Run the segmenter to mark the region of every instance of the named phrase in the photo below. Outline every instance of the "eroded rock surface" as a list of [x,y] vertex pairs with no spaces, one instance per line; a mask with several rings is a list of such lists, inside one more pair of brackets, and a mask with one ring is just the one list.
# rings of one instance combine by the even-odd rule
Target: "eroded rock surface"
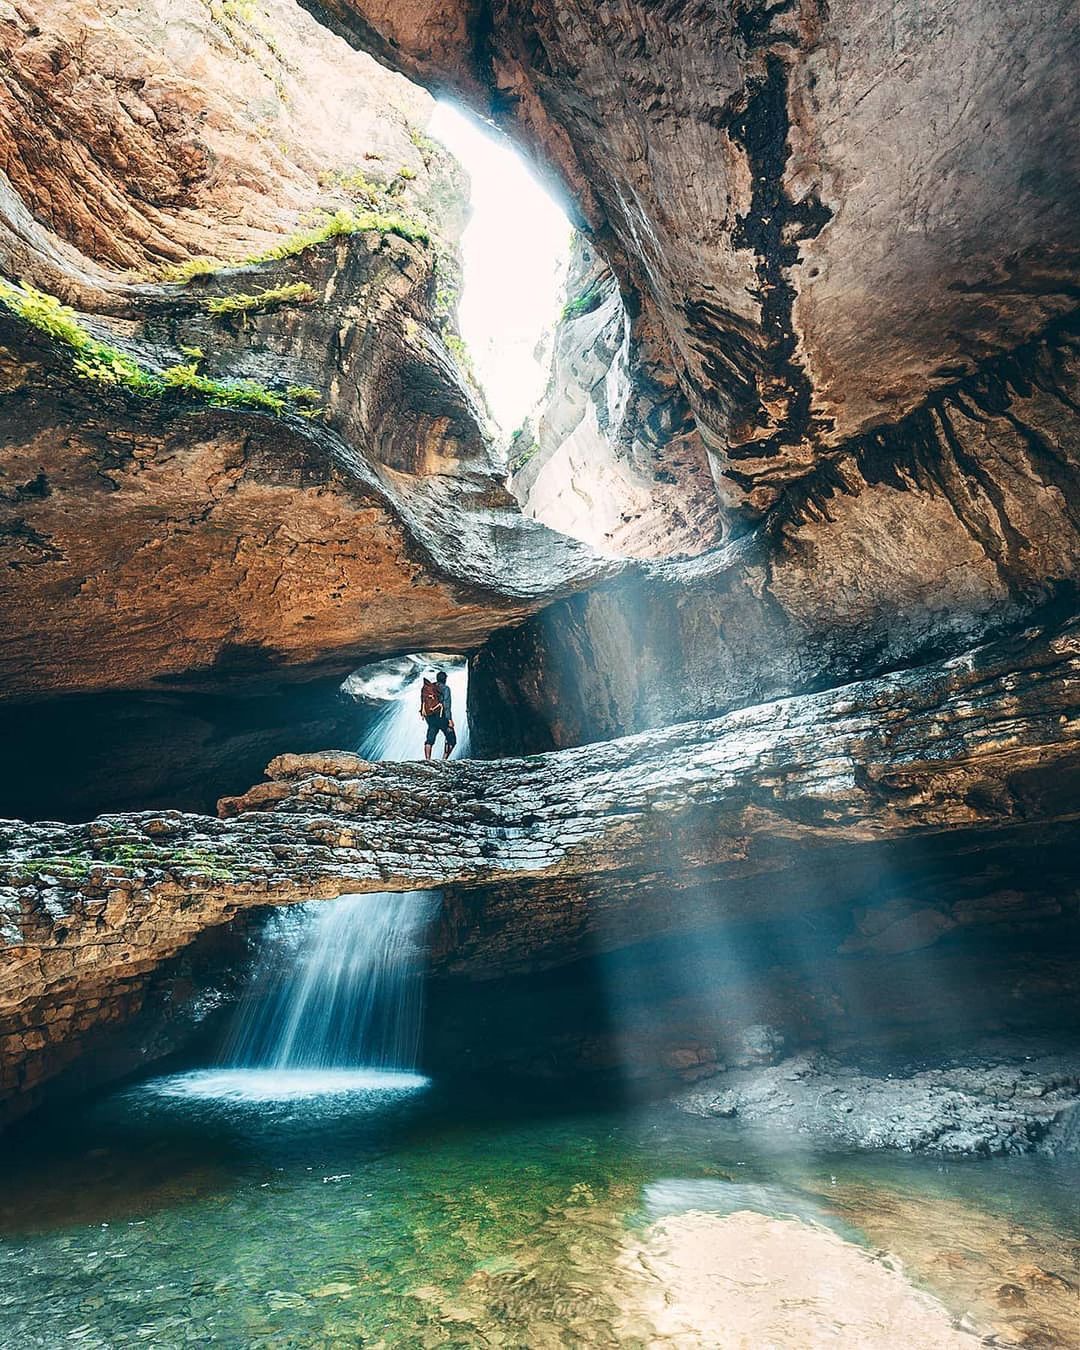
[[825,1147],[887,1148],[963,1156],[995,1156],[1077,1146],[1080,1102],[1080,1058],[1075,1054],[1044,1054],[1005,1059],[986,1052],[969,1054],[963,1060],[929,1067],[896,1064],[890,1072],[861,1069],[822,1054],[791,1057],[762,1068],[735,1068],[708,1079],[676,1098],[678,1107],[694,1114],[738,1120],[808,1137]]
[[715,463],[723,497],[734,511],[761,512],[848,439],[913,412],[931,394],[1031,338],[1075,305],[1076,102],[1068,58],[1079,38],[1067,4],[1018,7],[969,1],[929,14],[918,3],[732,3],[714,7],[565,3],[496,4],[481,11],[450,0],[326,0],[317,10],[359,45],[424,83],[451,88],[504,126],[567,186],[583,221],[633,299],[666,337],[674,370]]
[[514,437],[510,447],[511,488],[527,514],[602,551],[642,558],[701,552],[720,536],[714,479],[687,405],[657,348],[656,337],[629,319],[614,275],[579,234],[573,244],[563,314],[555,329],[548,386],[533,415]]
[[[6,66],[0,127],[10,185],[0,226],[0,270],[77,306],[68,313],[34,291],[8,286],[0,300],[0,442],[0,553],[2,557],[0,697],[188,685],[222,688],[277,670],[308,679],[346,673],[366,658],[427,646],[465,649],[554,594],[604,571],[584,550],[523,519],[498,476],[478,398],[459,368],[449,340],[464,201],[454,162],[421,134],[430,98],[345,45],[286,3],[208,6],[192,2],[178,12],[80,9],[52,25],[48,6],[5,13]],[[197,253],[216,259],[185,283],[146,280],[148,267]],[[228,263],[268,250],[287,255],[237,267]],[[141,266],[142,279],[110,269]]]
[[[436,942],[436,962],[472,978],[555,967],[582,954],[740,918],[791,915],[831,901],[827,890],[805,889],[816,856],[829,868],[829,850],[919,839],[1070,826],[1077,814],[1076,634],[1071,630],[990,647],[957,660],[852,687],[733,713],[716,723],[694,724],[531,760],[453,764],[371,764],[349,755],[284,757],[271,766],[272,780],[223,805],[224,820],[170,813],[103,817],[84,826],[7,822],[0,828],[6,1093],[25,1091],[77,1053],[79,1038],[113,1011],[130,986],[208,927],[228,921],[242,908],[378,890],[428,889],[453,883]],[[1001,910],[970,910],[966,922],[998,922]],[[689,901],[672,906],[671,894],[685,890]]]
[[[21,277],[51,265],[77,299],[79,271],[107,286],[115,269],[141,270],[193,256],[238,257],[275,244],[317,206],[334,208],[354,201],[358,180],[394,185],[403,208],[435,211],[449,239],[463,224],[458,170],[449,156],[433,145],[416,143],[432,106],[426,93],[347,46],[289,0],[155,0],[141,5],[21,0],[0,7],[0,164],[7,181],[0,190],[0,237],[6,273]],[[49,274],[35,278],[48,289]]]
[[[0,544],[7,563],[0,604],[6,627],[0,687],[8,697],[189,680],[206,684],[284,667],[343,676],[364,660],[395,651],[473,645],[496,625],[521,617],[561,588],[582,584],[605,567],[583,549],[524,519],[490,470],[475,408],[430,324],[431,257],[421,246],[375,232],[316,247],[300,257],[178,297],[153,290],[127,323],[94,328],[154,370],[186,365],[185,349],[203,351],[198,374],[228,387],[244,380],[285,393],[289,386],[310,386],[325,403],[316,421],[289,405],[279,417],[256,408],[220,408],[196,392],[153,398],[80,384],[66,355],[30,326],[0,315],[9,350],[18,353],[26,375],[0,406],[0,431],[6,443]],[[279,284],[311,286],[314,300],[287,313],[264,314],[230,330],[205,311],[208,297]],[[155,337],[167,315],[169,337]]]

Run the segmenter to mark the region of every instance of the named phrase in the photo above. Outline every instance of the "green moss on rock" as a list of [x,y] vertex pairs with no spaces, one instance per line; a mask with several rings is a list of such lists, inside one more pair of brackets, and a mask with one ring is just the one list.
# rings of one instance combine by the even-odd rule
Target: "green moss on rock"
[[[149,368],[128,354],[91,336],[74,311],[55,297],[28,285],[17,287],[0,278],[0,304],[71,352],[73,368],[78,378],[101,385],[123,388],[141,397],[160,398],[178,392],[201,397],[215,407],[259,409],[279,416],[292,405],[287,391],[283,394],[251,380],[218,380],[198,372],[198,358],[157,371]],[[315,416],[318,410],[308,407],[294,409],[305,416]],[[294,402],[310,404],[312,400],[306,394]],[[308,386],[289,386],[306,390]]]
[[597,309],[603,301],[604,295],[601,287],[593,286],[585,292],[566,303],[561,311],[561,317],[564,321],[576,319]]
[[188,283],[197,277],[208,276],[227,269],[261,264],[296,256],[313,247],[339,237],[370,232],[401,237],[411,242],[427,245],[431,242],[430,232],[422,222],[394,213],[378,211],[357,211],[342,207],[311,229],[297,232],[264,251],[230,261],[205,257],[196,258],[161,269],[157,276],[164,282]]
[[276,287],[253,293],[242,292],[210,299],[205,302],[205,309],[215,317],[245,316],[252,313],[268,312],[285,305],[307,303],[315,300],[317,296],[315,289],[307,283],[297,282]]

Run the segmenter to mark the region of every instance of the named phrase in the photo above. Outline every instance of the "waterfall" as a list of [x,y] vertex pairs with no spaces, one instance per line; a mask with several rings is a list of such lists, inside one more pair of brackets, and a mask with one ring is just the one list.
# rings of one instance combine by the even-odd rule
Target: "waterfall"
[[294,928],[294,943],[280,931],[270,939],[251,988],[238,1013],[225,1050],[225,1061],[236,1067],[281,1070],[363,1068],[400,1071],[416,1067],[421,1030],[424,934],[439,905],[436,893],[381,893],[347,896],[302,907],[297,920],[283,918],[279,928]]
[[[402,761],[422,758],[426,726],[419,716],[420,692],[423,675],[418,674],[407,682],[399,698],[388,705],[369,729],[358,747],[358,753],[370,760]],[[459,741],[452,758],[467,758],[469,749],[469,731],[466,710],[468,679],[467,665],[461,661],[453,662],[446,660],[443,665],[447,672],[447,683],[451,693],[453,717]],[[440,667],[433,661],[418,669],[434,669]],[[437,757],[443,756],[441,739],[434,752]]]
[[[312,903],[282,911],[269,921],[256,971],[227,1036],[221,1060],[232,1069],[298,1074],[359,1069],[398,1073],[414,1070],[420,1053],[425,936],[441,899],[436,892],[389,893],[381,892]],[[370,759],[414,759],[422,756],[425,727],[419,716],[420,675],[415,676],[378,719],[360,749]],[[457,756],[467,748],[467,670],[463,663],[446,662],[459,741]]]

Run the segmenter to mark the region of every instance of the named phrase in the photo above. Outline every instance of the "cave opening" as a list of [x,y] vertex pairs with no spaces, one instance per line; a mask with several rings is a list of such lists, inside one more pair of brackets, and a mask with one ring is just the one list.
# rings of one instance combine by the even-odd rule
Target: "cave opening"
[[548,380],[551,341],[570,256],[572,228],[562,208],[526,164],[521,154],[503,137],[454,104],[444,100],[436,103],[427,131],[454,155],[469,177],[469,217],[461,238],[463,282],[458,310],[459,327],[489,409],[502,437],[509,439],[534,409]]

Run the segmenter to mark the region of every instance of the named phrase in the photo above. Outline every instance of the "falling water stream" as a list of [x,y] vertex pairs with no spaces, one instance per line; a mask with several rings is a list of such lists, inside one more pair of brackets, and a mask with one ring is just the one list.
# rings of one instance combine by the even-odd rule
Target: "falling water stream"
[[314,903],[302,915],[299,949],[285,956],[273,949],[260,968],[232,1027],[223,1058],[231,1065],[282,1072],[360,1068],[384,1071],[410,1071],[417,1062],[421,1029],[423,936],[439,902],[433,893],[347,895],[335,901]]
[[[426,1081],[416,1074],[422,1028],[425,937],[440,902],[436,892],[377,892],[311,903],[274,915],[263,936],[262,955],[223,1044],[221,1068],[180,1077],[173,1082],[176,1092],[266,1100],[318,1094],[408,1088]],[[415,759],[420,757],[426,728],[419,715],[420,664],[416,673],[370,728],[359,750],[369,759]],[[458,757],[467,747],[467,667],[448,662],[455,723],[459,730]]]

